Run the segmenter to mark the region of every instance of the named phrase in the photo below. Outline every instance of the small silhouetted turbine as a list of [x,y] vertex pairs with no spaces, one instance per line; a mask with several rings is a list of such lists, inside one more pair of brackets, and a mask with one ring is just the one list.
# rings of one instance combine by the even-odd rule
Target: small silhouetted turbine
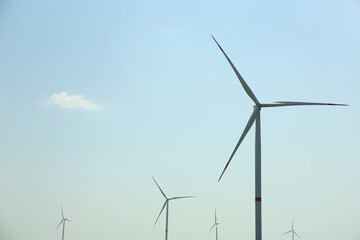
[[58,227],[62,224],[63,224],[62,239],[63,240],[64,240],[65,223],[67,221],[71,222],[70,220],[64,217],[62,206],[61,207],[62,219],[58,225],[55,230],[59,228]]
[[294,227],[294,220],[293,218],[292,225],[292,229],[289,231],[282,234],[283,235],[288,233],[292,233],[292,240],[294,240],[294,234],[298,237],[300,238],[298,234],[295,232]]
[[167,197],[162,190],[154,178],[155,177],[152,177],[154,181],[158,187],[160,191],[165,198],[166,199],[164,204],[154,224],[155,226],[161,214],[165,207],[166,205],[166,223],[165,236],[165,240],[169,239],[168,238],[168,221],[169,205],[169,201],[178,199],[187,198],[191,198],[195,196],[183,196],[179,197],[167,198]]
[[218,240],[218,228],[219,222],[218,224],[217,220],[216,207],[215,209],[215,223],[214,224],[209,231],[210,232],[215,226],[216,232],[216,240]]

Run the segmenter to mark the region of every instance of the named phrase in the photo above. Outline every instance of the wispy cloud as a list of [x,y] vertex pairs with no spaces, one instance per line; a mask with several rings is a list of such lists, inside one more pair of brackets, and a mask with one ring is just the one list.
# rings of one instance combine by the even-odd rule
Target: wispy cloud
[[60,93],[56,93],[51,96],[46,102],[45,104],[46,106],[53,105],[57,105],[61,107],[61,108],[70,109],[83,109],[93,111],[103,110],[103,107],[92,103],[88,100],[83,98],[83,96],[78,94],[79,95],[71,95],[66,92],[62,92]]

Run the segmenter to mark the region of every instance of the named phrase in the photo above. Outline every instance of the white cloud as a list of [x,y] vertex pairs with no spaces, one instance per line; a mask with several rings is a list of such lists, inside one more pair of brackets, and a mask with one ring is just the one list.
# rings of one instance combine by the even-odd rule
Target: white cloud
[[66,109],[83,109],[92,111],[95,110],[103,110],[103,107],[99,105],[96,105],[92,103],[88,100],[84,99],[82,95],[69,95],[69,94],[65,92],[60,92],[62,93],[54,93],[46,103],[47,107],[48,105],[52,105],[54,104]]

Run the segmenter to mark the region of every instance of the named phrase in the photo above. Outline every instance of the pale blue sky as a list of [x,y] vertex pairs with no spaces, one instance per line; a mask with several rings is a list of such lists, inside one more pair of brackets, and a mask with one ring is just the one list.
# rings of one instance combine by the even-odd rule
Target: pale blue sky
[[[350,107],[295,107],[262,110],[263,212],[263,239],[284,240],[291,238],[280,234],[291,229],[291,221],[295,217],[295,229],[303,240],[360,239],[359,220],[360,184],[358,148],[360,87],[360,4],[359,0],[305,1],[103,1],[20,1],[0,0],[0,107],[2,112],[0,123],[0,239],[11,240],[31,239],[38,240],[61,239],[61,230],[53,231],[61,219],[60,204],[71,221],[67,226],[65,239],[147,240],[164,239],[165,215],[153,226],[164,200],[151,178],[153,175],[168,196],[197,195],[195,199],[178,200],[170,204],[169,240],[214,239],[214,233],[207,233],[213,223],[214,206],[218,208],[219,239],[254,239],[254,129],[250,130],[220,184],[217,180],[252,111],[252,102],[245,93],[228,63],[211,38],[215,36],[261,102],[284,100],[347,103]],[[68,109],[71,96],[89,109]]]

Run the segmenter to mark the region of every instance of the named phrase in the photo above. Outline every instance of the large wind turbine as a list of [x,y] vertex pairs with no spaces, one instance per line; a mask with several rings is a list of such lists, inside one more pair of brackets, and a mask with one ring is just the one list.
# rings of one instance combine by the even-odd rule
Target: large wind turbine
[[62,219],[58,226],[57,225],[56,230],[61,224],[61,223],[63,224],[62,239],[63,240],[64,240],[65,223],[67,221],[71,222],[69,219],[65,218],[64,217],[62,206],[61,207]]
[[261,215],[261,143],[260,120],[260,112],[261,108],[268,107],[294,106],[305,105],[325,105],[348,106],[345,104],[321,103],[307,102],[290,102],[284,101],[268,103],[260,103],[252,91],[233,64],[219,44],[213,36],[212,37],[228,61],[248,96],[252,99],[255,104],[253,112],[249,120],[227,163],[218,181],[220,181],[224,173],[241,143],[256,119],[255,140],[255,217],[256,227],[255,225],[256,233],[256,240],[262,240],[261,222],[262,224]]
[[165,236],[165,240],[169,239],[168,238],[168,221],[169,205],[169,201],[177,199],[187,198],[191,198],[195,196],[185,196],[179,197],[167,198],[167,197],[162,190],[154,178],[155,177],[152,177],[154,181],[158,187],[162,194],[165,198],[166,199],[164,204],[154,224],[154,226],[157,222],[161,214],[165,207],[166,205],[166,223]]
[[298,237],[300,238],[298,234],[295,232],[294,227],[294,220],[293,218],[292,225],[292,229],[290,231],[283,233],[283,235],[288,233],[292,233],[292,240],[294,240],[294,234]]
[[216,240],[218,240],[218,228],[219,222],[218,224],[217,220],[216,207],[215,209],[215,223],[214,224],[209,231],[210,232],[215,226],[216,230]]

